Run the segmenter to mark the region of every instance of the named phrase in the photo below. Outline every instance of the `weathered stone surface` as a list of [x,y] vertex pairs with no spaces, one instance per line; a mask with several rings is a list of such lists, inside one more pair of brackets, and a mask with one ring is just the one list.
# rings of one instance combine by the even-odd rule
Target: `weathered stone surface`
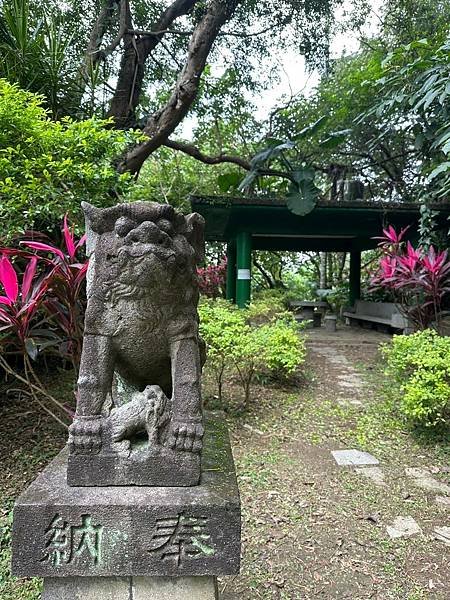
[[413,535],[421,534],[422,530],[415,520],[410,516],[400,516],[395,518],[392,525],[386,527],[388,533],[391,539],[395,539],[403,537],[409,537]]
[[44,586],[42,596],[42,600],[130,600],[130,591],[132,582],[130,577],[66,577],[62,578],[48,578],[44,580]]
[[[69,431],[69,456],[68,484],[72,486],[147,485],[185,486],[199,484],[203,433],[200,382],[203,351],[198,332],[198,286],[196,268],[204,253],[204,219],[195,213],[185,216],[171,206],[148,202],[134,202],[100,210],[84,202],[83,209],[86,217],[87,249],[90,259],[87,277],[87,305],[78,390],[76,415]],[[125,394],[118,379],[129,389]]]
[[437,527],[433,529],[435,538],[436,539],[450,546],[450,527],[446,526],[442,526],[444,527]]
[[13,572],[19,576],[64,577],[69,576],[179,576],[232,574],[238,572],[240,553],[240,504],[229,440],[224,419],[216,413],[207,417],[201,481],[198,486],[190,487],[69,487],[66,481],[67,450],[60,454],[17,501],[14,511],[13,540]]
[[440,504],[441,506],[448,507],[450,508],[450,497],[448,496],[436,496],[435,501],[436,499],[436,503]]
[[44,582],[44,591],[41,600],[218,600],[218,594],[216,577],[200,577],[86,577],[47,578]]
[[138,578],[133,578],[133,593],[132,600],[218,600],[218,595],[217,582],[216,578],[211,577],[157,578]]
[[439,481],[433,477],[428,469],[420,468],[406,468],[405,471],[406,475],[412,478],[414,484],[421,488],[431,492],[435,492],[443,494],[450,495],[450,486],[443,482]]
[[[145,449],[133,456],[132,461],[125,457],[104,454],[88,456],[68,456],[67,479],[69,485],[84,486],[92,486],[95,480],[97,486],[127,486],[131,485],[152,486],[174,486],[176,480],[176,486],[193,486],[198,485],[200,477],[200,456],[193,454],[179,455],[169,449],[162,448],[155,453]],[[172,472],[177,469],[176,475]]]
[[357,473],[371,480],[377,485],[381,487],[386,486],[385,480],[385,476],[381,468],[376,466],[368,466],[364,467],[358,467],[355,469]]
[[330,332],[334,332],[336,331],[337,317],[336,315],[327,315],[324,317],[324,321],[325,329]]

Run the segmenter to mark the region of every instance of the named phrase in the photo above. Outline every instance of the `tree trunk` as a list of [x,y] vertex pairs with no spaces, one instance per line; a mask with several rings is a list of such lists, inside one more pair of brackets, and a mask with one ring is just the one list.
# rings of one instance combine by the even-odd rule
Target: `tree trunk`
[[326,289],[327,283],[327,253],[325,252],[320,252],[319,257],[320,262],[319,263],[319,288],[322,289]]
[[[138,36],[132,30],[132,23],[131,16],[128,12],[127,19],[127,31],[123,37],[124,43],[124,48],[115,93],[112,99],[108,117],[113,117],[117,128],[128,128],[136,125],[135,112],[141,98],[143,80],[145,73],[145,63],[152,52],[161,41],[165,33]],[[176,0],[163,13],[157,23],[153,25],[152,30],[160,32],[164,32],[177,18],[190,12],[198,0]]]

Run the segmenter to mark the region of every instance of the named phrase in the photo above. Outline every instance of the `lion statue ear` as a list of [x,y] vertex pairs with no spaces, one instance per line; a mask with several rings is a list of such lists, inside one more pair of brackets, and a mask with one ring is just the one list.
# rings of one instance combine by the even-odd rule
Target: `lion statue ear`
[[195,256],[197,264],[202,263],[205,258],[205,240],[204,238],[205,222],[204,218],[198,213],[192,213],[186,216],[187,232],[186,237],[193,248],[195,252]]
[[86,253],[88,257],[91,256],[95,249],[96,244],[98,239],[98,234],[95,230],[97,228],[101,213],[101,210],[86,202],[82,202],[81,204],[85,219],[86,247]]

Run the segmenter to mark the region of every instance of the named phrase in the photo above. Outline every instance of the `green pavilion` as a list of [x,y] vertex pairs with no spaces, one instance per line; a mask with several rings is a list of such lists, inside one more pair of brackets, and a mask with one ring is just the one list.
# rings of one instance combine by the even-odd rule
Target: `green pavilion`
[[[227,272],[227,297],[243,308],[251,299],[251,250],[306,251],[325,251],[348,252],[350,256],[349,301],[351,305],[360,297],[361,265],[361,252],[375,247],[377,243],[373,238],[380,235],[383,227],[392,224],[395,228],[410,227],[410,239],[418,238],[419,204],[368,202],[360,200],[351,202],[320,200],[313,211],[304,216],[297,216],[289,210],[284,200],[265,197],[227,197],[193,196],[191,200],[192,209],[202,215],[206,221],[206,241],[226,242],[228,263]],[[447,233],[449,227],[450,205],[446,203],[438,206],[438,227]]]

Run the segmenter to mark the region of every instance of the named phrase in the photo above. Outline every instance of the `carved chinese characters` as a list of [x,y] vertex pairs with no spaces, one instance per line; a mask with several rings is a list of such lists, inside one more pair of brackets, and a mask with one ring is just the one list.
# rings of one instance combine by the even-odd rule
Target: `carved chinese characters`
[[71,525],[58,514],[56,514],[45,533],[45,542],[44,555],[40,562],[48,562],[58,568],[62,563],[69,564],[76,561],[80,556],[86,555],[94,566],[101,560],[101,548],[103,527],[100,525],[93,525],[91,516],[86,514],[81,516],[81,523],[78,525]]
[[159,555],[161,559],[175,560],[176,564],[180,565],[185,556],[192,557],[196,557],[202,554],[210,555],[214,553],[214,548],[210,544],[210,536],[208,532],[208,521],[207,517],[194,518],[195,517],[188,517],[183,514],[179,514],[174,517],[157,519],[150,545],[148,551],[153,553]]

